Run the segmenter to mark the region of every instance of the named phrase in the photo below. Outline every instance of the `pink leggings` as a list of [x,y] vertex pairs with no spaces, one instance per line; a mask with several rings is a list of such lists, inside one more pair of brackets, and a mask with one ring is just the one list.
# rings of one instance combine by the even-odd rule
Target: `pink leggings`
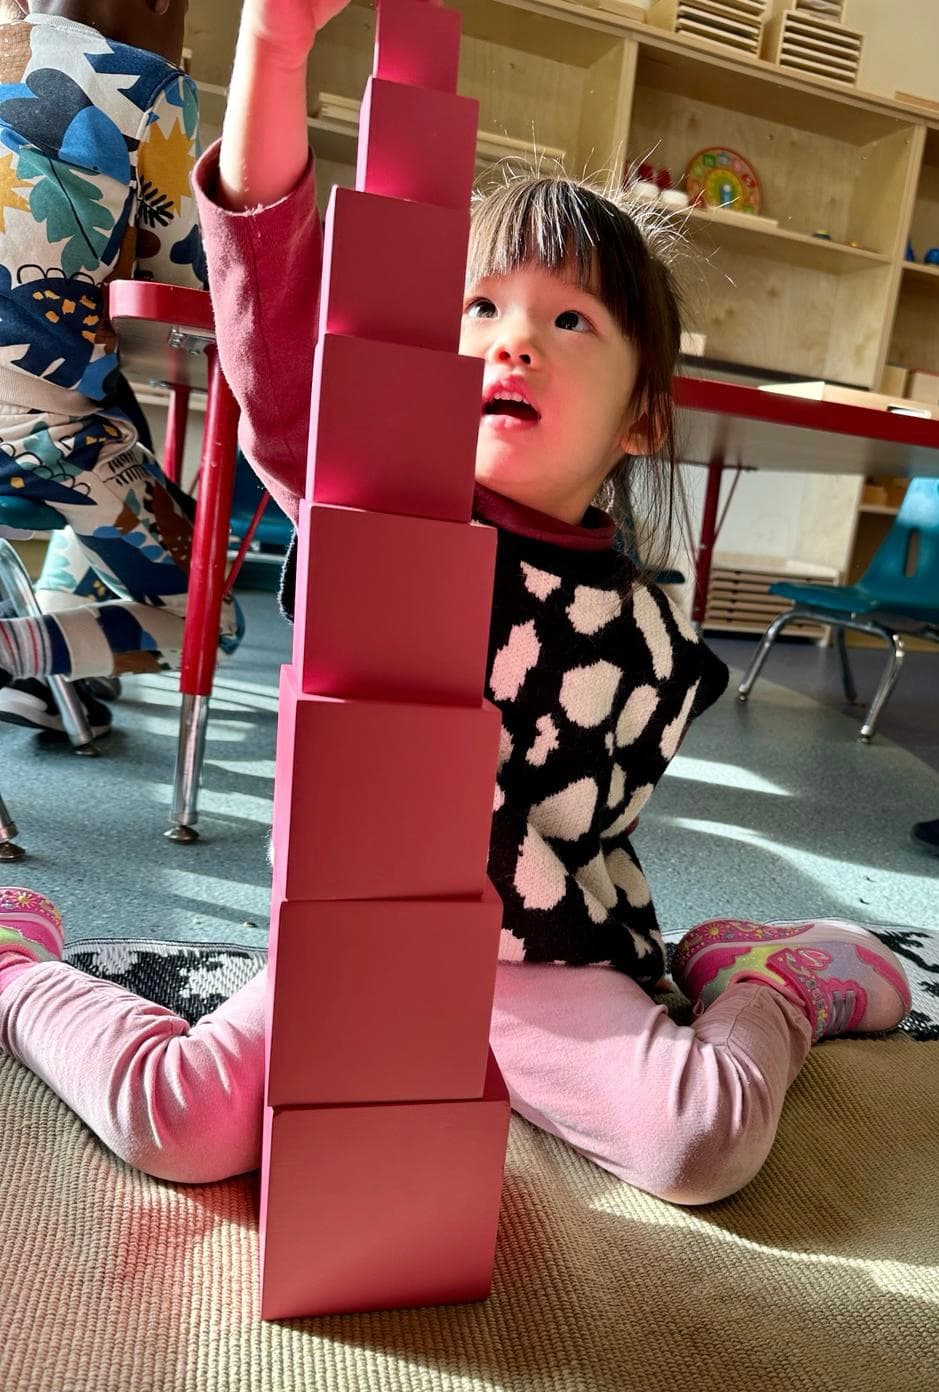
[[[806,1058],[812,1036],[804,1014],[773,989],[757,984],[734,985],[690,1026],[679,1026],[630,979],[607,968],[499,964],[490,1038],[517,1112],[618,1177],[659,1197],[681,1204],[705,1204],[730,1195],[754,1177],[771,1149],[786,1090]],[[215,1181],[259,1166],[263,1094],[265,972],[261,973],[219,1008],[192,1027],[171,1011],[63,964],[49,962],[21,972],[0,992],[0,1046],[40,1076],[118,1156],[144,1172],[172,1181],[195,1183]]]

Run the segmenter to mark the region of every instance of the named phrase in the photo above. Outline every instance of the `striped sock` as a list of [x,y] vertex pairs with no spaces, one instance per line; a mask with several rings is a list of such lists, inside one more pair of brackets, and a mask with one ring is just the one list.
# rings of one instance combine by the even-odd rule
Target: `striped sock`
[[[45,615],[40,618],[22,617],[0,620],[0,668],[6,669],[14,679],[42,677],[52,672],[70,675],[67,647],[58,624],[52,616]],[[64,652],[66,656],[66,667],[59,661]]]
[[40,962],[61,960],[64,944],[64,936],[61,917],[53,904],[42,895],[22,887],[0,887],[0,992],[18,974]]

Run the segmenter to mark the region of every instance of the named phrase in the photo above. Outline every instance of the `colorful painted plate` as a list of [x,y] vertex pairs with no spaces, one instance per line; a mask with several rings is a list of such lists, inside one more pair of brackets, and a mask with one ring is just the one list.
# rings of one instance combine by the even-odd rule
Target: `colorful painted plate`
[[736,152],[717,147],[700,150],[688,164],[685,177],[686,188],[691,204],[701,204],[711,207],[727,206],[735,211],[759,214],[763,205],[759,181],[751,165]]

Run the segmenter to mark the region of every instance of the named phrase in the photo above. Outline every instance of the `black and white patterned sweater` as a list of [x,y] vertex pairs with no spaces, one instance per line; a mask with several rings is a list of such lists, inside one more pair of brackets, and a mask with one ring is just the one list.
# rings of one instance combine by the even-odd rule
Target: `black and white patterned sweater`
[[[582,526],[568,526],[477,486],[473,518],[498,527],[498,541],[486,695],[502,712],[502,729],[488,872],[503,902],[502,961],[608,965],[651,987],[665,974],[664,952],[650,890],[627,834],[676,751],[690,720],[720,697],[728,681],[727,667],[700,641],[686,617],[655,587],[638,586],[623,600],[625,559],[614,549],[615,529],[605,513],[591,508]],[[293,617],[294,547],[285,566],[281,598],[286,615]]]
[[623,601],[624,558],[613,549],[614,528],[605,514],[593,509],[578,529],[552,523],[556,536],[507,531],[505,501],[478,488],[475,515],[500,525],[486,695],[501,710],[503,723],[488,872],[504,903],[501,960],[608,965],[651,987],[666,971],[662,942],[649,888],[627,834],[679,746],[690,719],[713,703],[727,687],[728,669],[698,638],[690,623],[657,587],[637,586]]

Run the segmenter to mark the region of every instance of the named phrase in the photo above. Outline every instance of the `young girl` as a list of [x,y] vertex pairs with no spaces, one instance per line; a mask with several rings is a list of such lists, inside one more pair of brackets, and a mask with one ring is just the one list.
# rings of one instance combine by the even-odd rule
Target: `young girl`
[[[676,979],[697,1006],[693,1024],[680,1027],[647,994],[663,974],[663,948],[648,888],[627,834],[694,715],[720,694],[727,673],[661,593],[642,582],[616,548],[614,524],[590,500],[619,489],[637,458],[671,452],[670,380],[678,345],[678,316],[667,270],[622,208],[577,184],[531,179],[511,183],[477,208],[470,254],[461,347],[485,361],[475,512],[500,532],[487,692],[503,713],[503,734],[489,870],[505,906],[491,1038],[516,1111],[621,1178],[670,1201],[693,1205],[721,1199],[752,1179],[770,1150],[785,1093],[814,1040],[841,1032],[891,1029],[910,1006],[900,963],[871,935],[849,923],[822,921],[775,928],[726,918],[705,923],[684,936],[674,966]],[[55,908],[33,893],[10,889],[0,904],[0,1044],[42,1076],[121,1157],[152,1174],[180,1181],[211,1181],[258,1165],[263,1082],[264,973],[192,1029],[169,1011],[60,964],[62,932]],[[224,365],[245,412],[248,452],[283,505],[294,513],[302,485],[321,243],[305,124],[305,61],[316,31],[344,0],[246,0],[222,148],[207,152],[197,176]]]

